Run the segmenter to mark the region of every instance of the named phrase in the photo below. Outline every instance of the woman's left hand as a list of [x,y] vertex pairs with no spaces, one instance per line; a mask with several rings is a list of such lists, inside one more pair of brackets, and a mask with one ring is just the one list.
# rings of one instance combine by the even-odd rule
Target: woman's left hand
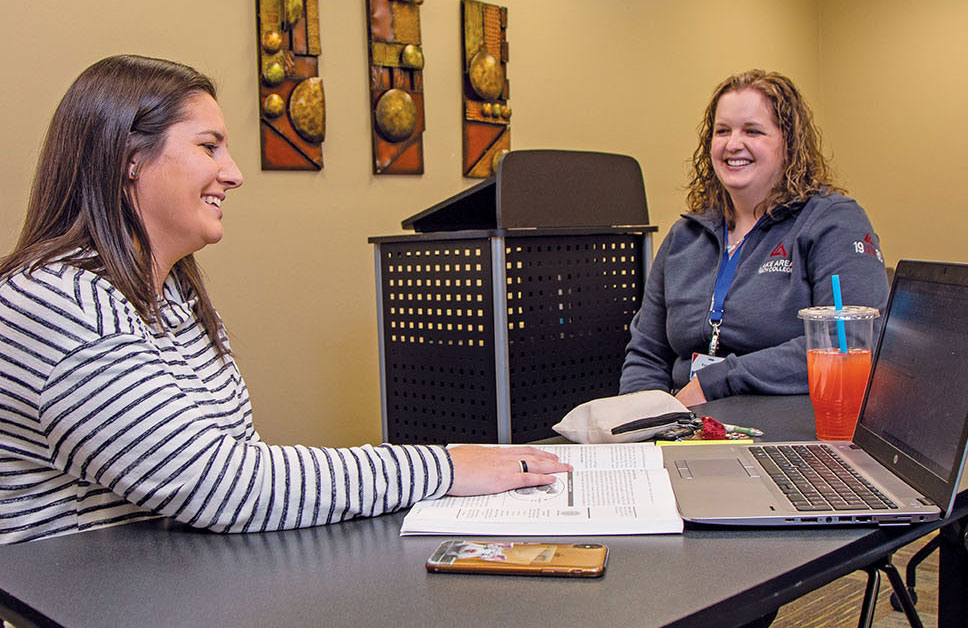
[[698,377],[695,377],[674,396],[687,407],[702,404],[708,402],[701,387]]
[[[454,471],[454,481],[448,495],[463,496],[497,493],[516,488],[544,485],[554,482],[555,478],[548,474],[570,471],[572,466],[559,461],[556,455],[529,446],[511,447],[493,447],[473,445],[460,445],[449,449]],[[523,471],[521,460],[526,466],[527,472]]]

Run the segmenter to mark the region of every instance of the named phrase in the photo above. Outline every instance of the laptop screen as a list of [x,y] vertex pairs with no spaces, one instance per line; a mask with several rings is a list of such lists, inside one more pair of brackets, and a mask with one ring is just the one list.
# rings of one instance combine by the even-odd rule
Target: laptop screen
[[946,510],[949,506],[952,482],[956,486],[962,462],[968,421],[968,331],[965,326],[965,315],[968,311],[968,266],[902,261],[896,274],[857,434],[854,439],[881,462],[933,499],[942,498],[937,504]]

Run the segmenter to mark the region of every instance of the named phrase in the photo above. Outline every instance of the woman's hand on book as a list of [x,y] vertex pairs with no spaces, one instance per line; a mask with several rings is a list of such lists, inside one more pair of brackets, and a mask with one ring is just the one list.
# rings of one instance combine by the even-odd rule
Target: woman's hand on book
[[448,495],[463,496],[497,493],[516,488],[551,484],[555,478],[548,474],[570,471],[572,466],[559,461],[556,455],[529,446],[509,447],[496,447],[473,445],[460,445],[449,449],[454,471],[454,481]]

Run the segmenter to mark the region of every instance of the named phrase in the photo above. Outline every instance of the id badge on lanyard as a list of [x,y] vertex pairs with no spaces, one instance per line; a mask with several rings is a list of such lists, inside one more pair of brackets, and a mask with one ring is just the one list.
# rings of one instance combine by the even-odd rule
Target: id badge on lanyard
[[709,316],[709,323],[713,329],[708,350],[708,357],[715,357],[719,347],[719,337],[724,311],[724,303],[739,264],[742,249],[749,236],[759,224],[759,220],[738,245],[734,252],[731,256],[725,246],[728,241],[728,229],[724,218],[723,227],[724,231],[724,250],[711,301]]
[[721,357],[716,357],[711,355],[693,352],[690,368],[690,373],[689,377],[690,381],[695,378],[699,370],[707,366],[723,361],[725,359]]

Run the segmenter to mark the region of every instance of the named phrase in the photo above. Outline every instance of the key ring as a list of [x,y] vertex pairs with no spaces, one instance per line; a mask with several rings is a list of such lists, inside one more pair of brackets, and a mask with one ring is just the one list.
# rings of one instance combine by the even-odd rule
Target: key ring
[[715,322],[709,321],[712,328],[712,336],[709,343],[709,355],[715,357],[718,349],[720,329],[721,322]]

